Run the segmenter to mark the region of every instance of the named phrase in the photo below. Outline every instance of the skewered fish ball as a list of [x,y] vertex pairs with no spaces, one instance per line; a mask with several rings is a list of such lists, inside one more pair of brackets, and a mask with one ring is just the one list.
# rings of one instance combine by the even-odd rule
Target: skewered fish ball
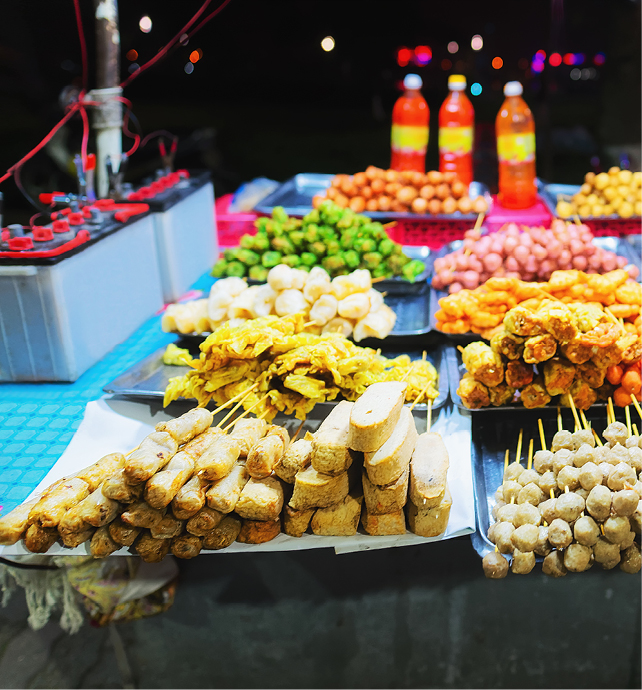
[[595,447],[595,439],[592,433],[589,429],[582,429],[577,431],[573,432],[572,437],[575,450],[579,449],[582,445],[586,444],[590,446],[591,448]]
[[496,503],[493,507],[491,512],[493,517],[496,521],[499,521],[498,514],[499,509],[504,506],[507,505],[503,500],[501,500],[496,502]]
[[630,460],[631,467],[638,473],[642,470],[642,449],[638,447],[630,447],[628,449]]
[[625,445],[627,448],[638,447],[639,447],[640,437],[635,435],[633,435],[626,439]]
[[604,536],[611,542],[619,545],[626,537],[630,531],[630,524],[627,518],[619,516],[610,516],[604,523]]
[[636,510],[630,519],[631,528],[636,534],[640,534],[642,531],[642,498]]
[[505,503],[503,499],[503,487],[499,486],[496,491],[495,494],[495,499],[496,503],[499,503],[500,501]]
[[521,474],[525,471],[525,467],[521,463],[513,462],[507,466],[503,476],[504,482],[509,481],[517,481]]
[[611,500],[612,494],[608,487],[603,485],[599,485],[592,488],[586,500],[586,509],[593,518],[598,521],[603,521],[609,516],[611,509]]
[[608,487],[614,491],[618,491],[634,485],[637,481],[637,477],[634,469],[629,465],[625,463],[618,463],[610,474],[607,481]]
[[598,467],[602,474],[602,484],[606,486],[611,473],[614,469],[614,466],[610,464],[605,462],[601,462]]
[[545,498],[544,494],[538,485],[532,482],[522,488],[518,495],[517,500],[518,505],[529,503],[534,506],[538,505]]
[[554,453],[553,466],[553,470],[556,474],[560,472],[563,467],[573,465],[574,456],[573,452],[564,448],[560,449]]
[[575,493],[579,496],[586,502],[589,492],[589,490],[584,489],[580,487],[580,488],[575,489]]
[[636,544],[632,544],[623,552],[620,567],[624,572],[632,574],[639,572],[642,564],[642,560],[639,546]]
[[612,446],[618,443],[624,445],[629,435],[628,430],[625,424],[616,421],[608,425],[602,435],[606,439],[607,439]]
[[568,486],[569,490],[574,491],[580,484],[579,480],[580,470],[578,467],[570,466],[564,466],[557,475],[557,486],[563,491]]
[[487,532],[487,536],[490,541],[494,544],[496,543],[496,530],[500,523],[498,522],[493,522],[489,527]]
[[563,555],[558,551],[553,551],[544,558],[542,565],[542,572],[547,575],[551,576],[555,578],[562,577],[568,573],[564,563]]
[[539,450],[534,454],[533,461],[533,467],[538,473],[542,474],[552,469],[554,456],[552,452],[547,450]]
[[617,465],[621,463],[630,464],[630,457],[629,450],[620,444],[615,444],[612,448],[608,448],[604,454],[604,461],[612,465]]
[[588,569],[590,566],[592,551],[590,547],[582,545],[578,543],[573,543],[565,550],[564,557],[564,564],[568,571],[573,572],[582,572]]
[[503,494],[505,502],[510,502],[513,497],[516,501],[519,493],[523,487],[516,481],[510,480],[503,483]]
[[538,508],[543,520],[550,524],[558,517],[556,509],[557,498],[551,498],[539,504]]
[[541,514],[537,507],[529,503],[525,503],[518,506],[513,519],[513,523],[515,527],[519,527],[525,524],[532,524],[538,526],[541,521]]
[[554,471],[547,471],[540,477],[539,482],[539,486],[546,496],[550,496],[550,492],[557,489],[557,480]]
[[523,552],[516,548],[513,553],[513,558],[511,566],[511,572],[518,575],[530,573],[534,567],[536,561],[534,552],[532,551]]
[[527,469],[518,476],[520,477],[516,480],[523,486],[526,486],[527,484],[532,483],[538,484],[539,480],[539,473],[533,469],[529,470]]
[[600,536],[593,547],[593,552],[595,561],[603,565],[612,563],[611,568],[618,564],[621,559],[619,545],[610,542],[604,537]]
[[541,526],[537,529],[539,530],[537,543],[534,549],[534,553],[540,556],[546,556],[551,552],[552,548],[548,540],[548,526]]
[[533,551],[533,550],[537,544],[539,533],[538,527],[532,524],[525,524],[517,527],[511,536],[511,540],[513,547],[518,549],[523,552]]
[[518,507],[515,503],[504,505],[499,511],[498,509],[497,517],[499,521],[504,522],[508,522],[512,524]]
[[634,513],[637,508],[640,498],[637,492],[633,490],[628,490],[624,489],[615,493],[612,498],[612,508],[614,513],[618,516],[625,517],[629,517]]
[[514,547],[511,539],[512,535],[515,531],[515,527],[510,522],[501,522],[496,529],[494,533],[496,538],[495,542],[500,553],[512,553]]
[[581,467],[579,475],[579,482],[583,489],[590,491],[592,489],[596,486],[601,484],[603,479],[603,474],[599,467],[594,462],[588,462]]
[[553,438],[551,445],[551,450],[554,454],[561,449],[573,450],[574,446],[572,433],[566,430],[561,430],[556,433]]
[[573,527],[573,533],[576,541],[583,546],[591,547],[596,543],[600,535],[599,527],[593,518],[585,515],[579,518],[575,523]]
[[497,552],[493,551],[484,556],[482,560],[482,565],[486,578],[491,579],[501,579],[507,576],[509,567],[508,562],[504,556]]
[[549,524],[549,536],[548,538],[551,545],[558,549],[563,549],[569,546],[573,540],[573,536],[569,524],[564,520],[560,518],[556,518]]
[[577,494],[569,491],[570,492],[561,494],[557,500],[556,507],[557,513],[559,517],[569,523],[573,522],[578,519],[585,508],[585,502],[583,498]]
[[590,462],[595,462],[596,454],[594,448],[586,444],[582,444],[577,450],[574,455],[573,462],[576,467],[582,467],[586,464]]
[[619,544],[620,551],[624,551],[634,542],[635,538],[635,532],[630,531],[622,540]]

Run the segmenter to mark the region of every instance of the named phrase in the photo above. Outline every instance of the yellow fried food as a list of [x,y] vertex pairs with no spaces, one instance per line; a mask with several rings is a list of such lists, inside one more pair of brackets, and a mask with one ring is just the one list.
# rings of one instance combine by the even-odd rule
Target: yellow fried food
[[530,409],[545,406],[551,399],[551,397],[546,390],[544,383],[541,377],[537,377],[533,382],[521,390],[521,399],[524,407]]
[[543,374],[544,385],[548,394],[552,396],[561,394],[569,389],[574,380],[576,372],[575,366],[571,363],[560,358],[553,358],[544,363],[542,368]]
[[524,346],[523,358],[526,363],[534,364],[546,361],[555,355],[557,348],[557,343],[554,337],[550,333],[539,335],[526,339]]
[[482,383],[474,378],[470,374],[466,373],[461,380],[457,392],[461,399],[464,406],[470,409],[477,409],[488,406],[490,403],[489,389]]
[[506,313],[503,322],[507,331],[515,335],[528,337],[538,335],[544,333],[544,328],[541,317],[537,314],[521,306],[518,306]]
[[475,342],[466,346],[462,353],[462,360],[467,372],[471,374],[474,378],[487,386],[494,386],[498,385],[503,381],[504,375],[504,366],[501,357],[483,342]]

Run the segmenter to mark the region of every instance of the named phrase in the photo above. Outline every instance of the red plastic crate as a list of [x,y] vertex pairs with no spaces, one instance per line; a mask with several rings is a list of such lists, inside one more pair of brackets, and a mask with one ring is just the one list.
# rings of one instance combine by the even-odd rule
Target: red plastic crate
[[493,199],[493,204],[489,213],[484,221],[484,226],[491,232],[497,231],[506,224],[513,222],[519,225],[550,227],[550,223],[553,217],[547,207],[539,198],[535,205],[526,209],[507,209],[500,205],[496,196]]
[[453,241],[463,239],[466,231],[474,227],[475,221],[470,219],[466,220],[459,219],[445,220],[440,219],[430,220],[417,220],[405,219],[396,221],[395,227],[386,228],[391,239],[403,245],[420,246],[426,246],[431,249],[436,250]]
[[217,229],[218,246],[229,247],[238,246],[241,236],[245,234],[249,234],[253,235],[257,232],[253,222],[260,216],[255,213],[229,213],[228,209],[234,194],[228,194],[219,198],[215,201],[215,205]]
[[618,236],[623,237],[627,235],[638,234],[642,233],[642,221],[639,217],[626,219],[621,218],[615,219],[585,219],[581,221],[589,227],[595,236]]

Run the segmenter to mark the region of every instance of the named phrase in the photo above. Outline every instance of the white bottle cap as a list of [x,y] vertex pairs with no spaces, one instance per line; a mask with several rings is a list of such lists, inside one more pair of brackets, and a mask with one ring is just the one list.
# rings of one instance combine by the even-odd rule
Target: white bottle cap
[[462,91],[466,89],[467,82],[465,76],[461,75],[456,75],[454,74],[449,76],[448,81],[448,86],[449,90],[454,91]]
[[405,89],[410,90],[420,90],[423,84],[422,80],[420,76],[416,74],[408,74],[404,79],[403,84]]
[[521,83],[517,81],[512,81],[506,83],[504,87],[504,96],[518,96],[523,94],[523,88]]

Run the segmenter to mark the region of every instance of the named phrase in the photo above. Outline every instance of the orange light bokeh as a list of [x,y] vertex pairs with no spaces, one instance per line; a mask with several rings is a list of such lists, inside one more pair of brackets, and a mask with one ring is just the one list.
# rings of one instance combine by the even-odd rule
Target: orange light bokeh
[[503,66],[503,59],[500,57],[495,57],[492,61],[492,67],[495,69],[501,69]]
[[131,61],[135,61],[138,57],[138,52],[134,49],[130,49],[126,54],[127,59]]
[[199,61],[202,57],[202,50],[198,49],[191,52],[189,58],[190,62],[195,63]]

